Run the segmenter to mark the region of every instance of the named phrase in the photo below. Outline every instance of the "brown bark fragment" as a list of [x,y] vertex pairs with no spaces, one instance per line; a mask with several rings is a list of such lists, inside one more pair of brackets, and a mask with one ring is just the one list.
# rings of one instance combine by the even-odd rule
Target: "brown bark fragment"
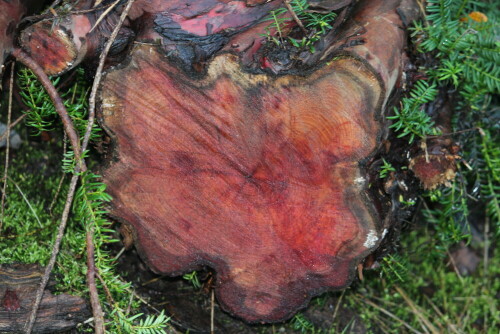
[[[24,327],[31,311],[32,306],[38,285],[43,274],[43,269],[35,265],[13,264],[15,265],[0,265],[0,332],[5,333],[18,333],[24,331]],[[77,324],[87,319],[90,315],[85,302],[82,298],[65,294],[54,296],[50,291],[46,290],[43,296],[42,302],[38,312],[36,321],[33,332],[36,333],[54,333],[69,330],[76,327]]]
[[26,3],[29,1],[16,0],[8,1],[0,0],[0,78],[3,71],[5,59],[9,56],[13,49],[14,35],[17,25],[23,16],[27,13]]

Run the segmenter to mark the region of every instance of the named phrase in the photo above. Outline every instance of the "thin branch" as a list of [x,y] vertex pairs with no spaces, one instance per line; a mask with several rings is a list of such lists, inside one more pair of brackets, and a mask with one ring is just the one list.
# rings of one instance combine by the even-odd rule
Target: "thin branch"
[[31,70],[32,70],[35,75],[38,79],[49,95],[55,107],[56,111],[62,120],[64,128],[72,145],[77,163],[82,171],[86,170],[85,165],[81,158],[81,153],[80,148],[79,137],[75,129],[72,121],[60,96],[45,72],[43,70],[31,57],[22,50],[18,48],[15,48],[12,54],[16,59]]
[[[27,114],[24,114],[19,117],[13,122],[8,125],[8,129],[11,130],[25,118],[26,118]],[[7,131],[0,136],[0,142],[2,142],[7,136]]]
[[[134,1],[135,0],[128,0],[127,4],[122,12],[119,20],[105,46],[103,51],[100,56],[89,100],[89,113],[87,129],[82,144],[82,155],[88,145],[95,119],[95,111],[97,91],[102,77],[102,72],[107,55],[123,24]],[[95,285],[95,277],[96,273],[95,268],[94,239],[95,223],[91,221],[91,226],[87,230],[86,240],[87,252],[87,280],[94,319],[95,329],[95,333],[98,334],[104,333],[104,318],[98,295],[97,289]]]
[[[114,8],[121,0],[116,0],[115,2],[102,13],[94,24],[92,28],[90,29],[89,34],[97,27],[100,23]],[[94,6],[96,6],[95,4]]]
[[307,34],[307,31],[304,26],[302,22],[290,4],[290,0],[285,0],[284,3],[284,4],[294,20],[304,33]]
[[94,257],[95,249],[94,240],[93,240],[95,228],[95,224],[92,223],[87,229],[86,237],[87,259],[87,284],[89,288],[90,300],[91,305],[93,313],[94,321],[95,334],[105,334],[104,316],[101,305],[100,305],[98,292],[95,283],[96,272],[95,267],[95,261]]
[[395,288],[411,309],[416,316],[421,322],[423,324],[423,328],[427,328],[431,333],[436,334],[441,333],[441,331],[436,328],[433,324],[422,311],[407,295],[400,287],[396,286],[395,287]]
[[17,183],[13,181],[10,177],[6,176],[6,180],[7,178],[16,188],[21,196],[28,206],[33,215],[41,228],[43,227],[41,222],[36,212],[28,199],[22,190]]
[[414,328],[406,322],[387,310],[381,307],[369,300],[365,298],[362,297],[358,299],[385,314],[391,318],[399,322],[400,323],[412,332],[416,334],[421,334],[423,333],[419,331]]
[[102,53],[99,58],[99,63],[96,72],[90,95],[89,100],[89,110],[88,123],[85,135],[82,144],[82,152],[87,148],[91,133],[92,128],[94,124],[95,118],[95,112],[97,91],[99,87],[102,77],[102,73],[105,61],[108,53],[111,48],[112,44],[116,38],[121,27],[124,21],[127,16],[130,9],[135,0],[128,0],[128,2],[120,17],[120,18],[116,26],[106,44]]
[[10,127],[12,111],[12,100],[13,90],[14,72],[15,62],[13,62],[11,66],[11,70],[9,88],[8,113],[7,125],[6,134],[6,151],[4,173],[4,181],[2,190],[1,205],[0,228],[1,229],[3,223],[4,217],[4,211],[6,195],[7,181],[9,164],[10,142]]
[[214,290],[212,287],[211,294],[211,304],[210,323],[210,328],[211,334],[214,334],[215,332],[214,324],[215,312],[215,303]]
[[41,302],[44,291],[55,263],[57,255],[58,255],[64,232],[68,219],[78,179],[79,179],[79,173],[75,171],[75,174],[72,176],[65,205],[58,230],[55,242],[52,249],[51,257],[45,271],[36,294],[35,301],[33,305],[29,319],[27,323],[25,333],[30,334],[32,331],[36,318],[37,312]]

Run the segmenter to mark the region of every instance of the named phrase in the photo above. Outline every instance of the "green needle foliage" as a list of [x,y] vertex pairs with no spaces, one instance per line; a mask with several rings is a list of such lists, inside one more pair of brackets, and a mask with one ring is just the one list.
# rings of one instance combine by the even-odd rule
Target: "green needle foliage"
[[398,254],[388,255],[382,259],[381,264],[381,277],[384,276],[388,281],[388,283],[404,283],[408,278],[408,268],[407,259]]
[[[21,89],[20,94],[25,105],[30,108],[26,112],[27,117],[26,124],[34,130],[34,136],[39,135],[44,131],[52,131],[60,122],[59,118],[57,114],[50,98],[31,70],[23,68],[19,71],[18,78],[18,82]],[[78,69],[76,75],[75,83],[65,91],[59,92],[76,129],[82,137],[86,130],[86,122],[88,102],[88,94],[89,90],[83,78],[83,70]],[[95,124],[91,133],[91,140],[94,141],[100,139],[100,128]],[[55,78],[51,83],[57,88],[61,78]]]
[[436,56],[441,62],[438,70],[432,73],[440,81],[451,80],[457,87],[460,80],[464,80],[463,85],[472,84],[493,93],[500,93],[500,45],[497,39],[498,29],[497,23],[493,21],[496,13],[492,12],[489,22],[477,22],[466,15],[472,12],[488,8],[488,4],[476,1],[428,0],[426,21],[432,23],[426,26],[421,22],[414,27],[413,37],[423,36],[425,40],[418,46],[422,52],[435,52]]
[[316,333],[314,326],[309,320],[305,318],[303,314],[299,313],[292,318],[290,322],[292,325],[293,329],[301,333]]
[[[318,41],[328,30],[332,28],[332,24],[336,17],[336,13],[331,12],[327,13],[320,13],[310,10],[309,5],[307,0],[293,0],[289,2],[292,9],[307,30],[307,34],[300,39],[288,37],[288,41],[294,46],[298,48],[307,48],[311,53],[315,52],[314,43]],[[284,7],[271,11],[269,16],[264,19],[272,22],[266,29],[266,37],[278,46],[282,46],[284,41],[283,36],[283,30],[285,26],[293,21],[293,19],[283,17],[288,11],[288,9]],[[271,33],[272,30],[276,31],[276,35]]]
[[421,80],[415,84],[408,97],[404,97],[401,102],[402,106],[400,110],[398,108],[394,108],[394,115],[387,118],[395,121],[390,127],[399,133],[398,138],[407,137],[410,144],[417,138],[424,138],[429,135],[439,134],[434,127],[434,123],[431,119],[422,109],[423,105],[434,100],[437,94],[437,86],[435,83],[431,84],[425,81]]
[[381,167],[379,175],[380,178],[386,178],[391,172],[395,172],[396,170],[392,165],[392,164],[383,159],[383,164]]
[[[429,332],[497,333],[500,326],[500,307],[495,296],[500,286],[497,250],[490,247],[500,240],[500,111],[498,105],[500,89],[500,51],[498,19],[500,10],[493,2],[437,0],[428,0],[425,21],[416,23],[412,35],[414,45],[430,59],[420,71],[426,74],[426,79],[417,81],[390,118],[393,122],[391,127],[398,137],[406,138],[409,142],[424,141],[431,135],[439,135],[434,129],[433,119],[426,113],[426,105],[434,101],[439,92],[447,92],[453,104],[452,139],[460,145],[462,162],[457,161],[457,176],[449,186],[424,193],[423,212],[418,218],[419,228],[403,236],[400,254],[386,256],[380,262],[381,280],[376,283],[370,273],[357,292],[346,296],[351,306],[357,308],[366,322],[389,333],[414,332]],[[461,276],[450,262],[450,253],[459,245],[482,249],[482,263],[472,276]],[[488,22],[475,22],[468,15],[475,11],[485,12]],[[377,303],[379,310],[362,303],[360,297]],[[477,241],[478,230],[473,234],[478,225],[485,240]],[[389,168],[384,162],[379,173],[384,176]],[[379,319],[386,318],[390,312],[390,324]],[[470,224],[482,220],[483,224]]]
[[193,272],[183,275],[183,279],[184,279],[191,283],[194,288],[197,289],[201,288],[201,283],[199,279],[197,271],[193,271]]
[[150,334],[165,334],[166,323],[170,320],[162,311],[159,315],[155,316],[150,315],[143,319],[137,319],[144,315],[141,313],[135,315],[127,318],[124,314],[120,312],[119,318],[120,324],[123,329],[125,333]]
[[[438,135],[432,119],[425,111],[425,105],[435,99],[439,90],[451,92],[452,100],[456,101],[453,119],[453,132],[458,134],[453,138],[461,144],[463,160],[469,163],[458,166],[459,170],[457,177],[450,187],[439,191],[439,196],[428,194],[439,204],[431,204],[432,209],[426,211],[426,218],[435,225],[443,249],[464,239],[469,241],[469,217],[471,211],[472,201],[485,203],[487,216],[499,229],[499,180],[498,176],[499,162],[499,116],[498,108],[491,104],[494,97],[500,93],[500,43],[497,38],[499,31],[498,25],[495,21],[499,11],[485,3],[474,1],[428,0],[427,5],[427,15],[424,21],[415,24],[412,36],[419,51],[435,59],[428,67],[419,69],[427,75],[427,79],[417,81],[407,96],[401,100],[401,108],[394,110],[394,115],[387,117],[393,121],[392,127],[399,137],[406,137],[410,143],[418,139],[424,140],[430,135]],[[477,22],[467,14],[490,8],[487,17],[487,22]]]

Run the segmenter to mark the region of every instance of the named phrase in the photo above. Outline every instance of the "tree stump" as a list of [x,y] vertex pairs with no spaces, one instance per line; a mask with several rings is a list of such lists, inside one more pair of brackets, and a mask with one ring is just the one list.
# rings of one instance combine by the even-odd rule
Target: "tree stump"
[[[356,267],[377,248],[394,221],[390,201],[377,198],[379,190],[370,170],[388,132],[384,116],[389,98],[400,80],[405,41],[404,21],[415,13],[413,1],[359,1],[354,7],[347,1],[332,3],[321,1],[322,6],[338,9],[340,17],[333,30],[316,43],[314,54],[306,50],[285,51],[265,44],[268,12],[283,5],[282,1],[146,1],[136,0],[120,39],[100,90],[100,121],[113,141],[103,178],[113,199],[111,213],[115,218],[133,227],[136,245],[149,266],[159,274],[178,275],[207,266],[217,273],[215,287],[218,300],[225,310],[250,322],[273,322],[288,318],[314,296],[324,291],[344,288],[352,282]],[[70,16],[54,28],[64,30],[66,34],[52,34],[74,51],[53,54],[71,55],[71,61],[51,61],[44,65],[43,46],[55,45],[52,37],[43,32],[49,24],[39,22],[24,33],[22,40],[26,51],[36,52],[48,72],[61,73],[80,62],[91,64],[95,59],[112,22],[116,22],[118,10],[92,31],[100,12]],[[294,34],[294,20],[289,20],[282,34]],[[127,49],[125,61],[119,54]]]

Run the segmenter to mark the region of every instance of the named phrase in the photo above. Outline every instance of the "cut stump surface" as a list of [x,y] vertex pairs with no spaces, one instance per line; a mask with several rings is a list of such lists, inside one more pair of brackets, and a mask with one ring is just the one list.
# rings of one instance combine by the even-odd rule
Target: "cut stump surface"
[[213,60],[204,79],[192,79],[167,61],[152,47],[143,46],[135,48],[130,65],[107,74],[102,90],[103,122],[115,140],[118,159],[105,170],[104,178],[114,199],[112,213],[133,225],[137,233],[137,242],[151,267],[158,272],[179,274],[208,265],[217,271],[217,298],[226,309],[250,321],[275,321],[286,318],[320,290],[345,287],[351,280],[354,264],[376,246],[381,234],[365,192],[367,186],[361,164],[376,148],[380,124],[375,120],[382,93],[378,79],[363,63],[352,58],[339,58],[306,77],[286,75],[281,77],[244,73],[232,55],[222,55]]

